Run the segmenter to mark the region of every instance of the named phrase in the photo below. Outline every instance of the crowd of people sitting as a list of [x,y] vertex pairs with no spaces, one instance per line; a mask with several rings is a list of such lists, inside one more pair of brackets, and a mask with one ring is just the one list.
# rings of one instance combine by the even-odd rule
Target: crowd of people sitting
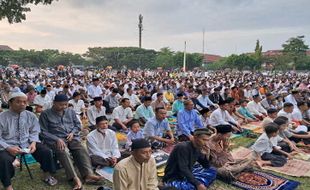
[[[265,166],[282,167],[298,149],[296,143],[310,144],[310,79],[309,75],[300,75],[295,73],[271,74],[232,72],[190,72],[185,74],[181,72],[129,71],[96,70],[83,73],[72,70],[47,70],[19,69],[19,70],[1,73],[0,94],[1,99],[0,130],[0,179],[6,190],[13,190],[11,179],[14,175],[15,167],[20,164],[19,155],[30,153],[40,165],[43,172],[43,181],[54,187],[58,182],[55,176],[57,160],[65,171],[67,179],[73,182],[73,189],[83,189],[83,183],[93,183],[103,180],[103,177],[95,174],[93,170],[107,166],[114,167],[113,186],[115,190],[128,190],[132,189],[151,190],[160,188],[167,189],[193,189],[204,190],[217,178],[227,181],[233,180],[236,175],[242,171]],[[264,127],[264,132],[252,146],[253,156],[238,160],[233,158],[230,152],[230,135],[241,134],[244,130],[242,126],[252,122],[261,122]],[[156,170],[156,162],[151,155],[153,150],[161,149],[168,146],[174,146],[166,165],[164,176],[159,186]],[[127,142],[123,147],[119,144],[116,133],[126,134]],[[172,126],[168,121],[168,117],[176,118],[176,125]]]

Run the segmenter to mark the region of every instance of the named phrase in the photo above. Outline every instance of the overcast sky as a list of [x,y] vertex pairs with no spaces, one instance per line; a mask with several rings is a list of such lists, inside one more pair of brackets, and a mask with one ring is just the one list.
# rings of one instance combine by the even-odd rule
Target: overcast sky
[[203,27],[205,30],[205,52],[213,54],[226,55],[253,51],[257,38],[261,42],[264,51],[272,49],[280,49],[282,44],[289,38],[300,35],[306,35],[306,44],[310,45],[310,0],[304,0],[59,0],[48,6],[31,6],[32,11],[27,14],[27,20],[18,24],[8,24],[7,20],[0,21],[0,44],[8,45],[15,49],[21,48],[28,49],[57,49],[80,53],[84,53],[88,47],[129,46],[138,46],[138,15],[142,13],[144,29],[142,46],[145,48],[158,50],[162,47],[169,47],[175,51],[182,51],[184,47],[184,41],[187,41],[187,48],[189,52],[202,52]]

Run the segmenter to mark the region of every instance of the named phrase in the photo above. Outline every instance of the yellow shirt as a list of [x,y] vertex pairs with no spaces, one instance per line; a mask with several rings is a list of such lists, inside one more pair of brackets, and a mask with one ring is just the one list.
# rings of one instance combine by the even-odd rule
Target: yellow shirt
[[174,97],[173,93],[166,92],[165,91],[164,96],[170,103],[173,103],[174,101]]
[[152,156],[150,159],[147,163],[140,164],[135,160],[133,156],[124,159],[119,162],[115,167],[113,175],[113,190],[158,190],[158,184],[156,164],[155,160]]

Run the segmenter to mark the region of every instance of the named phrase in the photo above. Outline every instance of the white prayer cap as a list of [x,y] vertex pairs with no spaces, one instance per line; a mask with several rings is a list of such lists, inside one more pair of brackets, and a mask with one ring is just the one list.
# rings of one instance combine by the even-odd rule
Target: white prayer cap
[[27,95],[22,92],[12,92],[14,93],[10,93],[9,96],[9,100],[10,100],[16,97],[26,97],[27,99]]

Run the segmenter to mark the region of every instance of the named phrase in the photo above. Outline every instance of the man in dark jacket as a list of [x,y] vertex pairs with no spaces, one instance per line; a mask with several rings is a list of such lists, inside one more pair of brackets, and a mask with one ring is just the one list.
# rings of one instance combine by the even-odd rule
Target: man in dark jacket
[[[210,168],[209,162],[210,150],[208,144],[209,138],[211,134],[210,130],[203,128],[205,129],[196,129],[194,132],[194,137],[192,141],[183,142],[177,145],[176,145],[169,158],[165,170],[165,175],[163,180],[167,186],[171,186],[181,190],[188,188],[191,189],[206,190],[209,185],[213,182],[216,177],[216,171],[214,168]],[[193,166],[197,161],[201,165]]]

